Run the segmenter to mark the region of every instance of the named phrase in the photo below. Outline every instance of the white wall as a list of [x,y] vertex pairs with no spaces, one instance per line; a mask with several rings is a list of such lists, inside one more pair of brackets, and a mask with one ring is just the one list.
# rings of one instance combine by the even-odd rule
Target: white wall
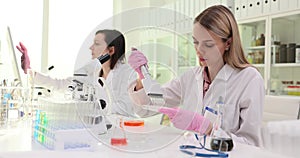
[[49,3],[49,44],[48,65],[54,65],[55,69],[51,70],[51,75],[60,78],[68,77],[73,75],[75,65],[79,50],[89,34],[93,38],[88,38],[86,42],[83,50],[85,54],[80,56],[83,61],[91,58],[91,53],[88,47],[92,44],[93,40],[94,31],[95,27],[102,23],[106,20],[112,17],[113,13],[113,1],[97,0],[58,0],[54,1],[50,0]]
[[[2,48],[0,51],[3,64],[4,63],[1,67],[0,79],[9,79],[14,78],[12,71],[11,62],[9,57],[6,38],[6,29],[8,25],[11,31],[14,47],[21,41],[22,41],[29,51],[29,55],[31,59],[31,66],[35,68],[39,68],[40,62],[41,47],[42,13],[42,8],[43,0],[1,0],[0,3],[0,23],[1,31],[0,29],[1,43]],[[18,62],[20,62],[21,53],[17,51],[16,52]],[[22,71],[21,70],[21,75],[25,76]],[[21,67],[19,64],[19,68]]]
[[[76,58],[77,58],[79,50],[89,34],[94,35],[94,30],[98,25],[102,23],[107,19],[112,18],[113,12],[113,1],[97,0],[49,0],[49,16],[48,57],[48,66],[54,65],[55,68],[49,74],[58,78],[63,78],[71,76],[73,73]],[[10,26],[15,46],[20,41],[22,41],[28,50],[31,61],[31,67],[37,71],[41,71],[42,36],[43,16],[43,0],[0,0],[0,28],[6,28],[6,26]],[[93,41],[93,36],[90,36],[89,41],[85,42],[84,50],[86,54],[82,55],[85,60],[91,58],[91,54],[88,48]],[[1,39],[5,39],[5,32],[0,31]],[[16,59],[20,59],[21,55],[20,53]],[[1,55],[1,59],[7,56]],[[4,78],[1,72],[1,79]]]

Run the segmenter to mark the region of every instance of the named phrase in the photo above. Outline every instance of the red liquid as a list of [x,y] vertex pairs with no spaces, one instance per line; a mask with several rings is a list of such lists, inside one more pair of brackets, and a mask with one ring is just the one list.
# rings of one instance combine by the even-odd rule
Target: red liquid
[[127,120],[129,121],[124,121],[124,125],[127,126],[144,126],[144,121],[142,120]]
[[127,145],[127,139],[125,138],[111,138],[111,145]]

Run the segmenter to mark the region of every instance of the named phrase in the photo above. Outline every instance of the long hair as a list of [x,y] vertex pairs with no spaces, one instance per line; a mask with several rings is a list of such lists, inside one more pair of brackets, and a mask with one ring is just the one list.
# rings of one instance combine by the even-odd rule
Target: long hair
[[[125,60],[125,39],[123,35],[120,31],[114,30],[105,29],[103,30],[98,30],[95,35],[99,34],[100,33],[104,35],[104,40],[107,44],[107,48],[114,47],[114,49],[115,53],[110,57],[111,59],[110,68],[113,69],[118,61],[119,60]],[[103,74],[103,70],[101,70],[100,75],[101,77]]]
[[241,42],[240,37],[238,26],[233,14],[232,13],[228,8],[222,5],[216,5],[210,7],[206,9],[201,13],[194,19],[194,24],[198,23],[207,29],[213,32],[222,39],[223,43],[224,42],[231,38],[231,43],[228,51],[225,51],[224,56],[223,54],[223,59],[226,63],[234,68],[243,69],[249,66],[251,66],[250,65],[245,56],[244,53]]

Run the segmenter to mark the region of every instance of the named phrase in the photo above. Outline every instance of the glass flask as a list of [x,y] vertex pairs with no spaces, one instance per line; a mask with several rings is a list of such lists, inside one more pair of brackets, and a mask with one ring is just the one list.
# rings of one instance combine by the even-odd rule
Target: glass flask
[[110,143],[112,144],[110,145],[118,146],[127,145],[127,140],[126,135],[124,130],[124,126],[123,119],[121,118],[117,118],[116,121],[116,123],[114,127]]
[[233,141],[230,134],[224,125],[222,127],[222,124],[224,124],[224,103],[222,98],[221,97],[217,103],[216,102],[217,114],[217,118],[215,122],[213,124],[213,128],[210,136],[211,138],[210,146],[212,150],[215,150],[224,152],[231,151],[233,147]]

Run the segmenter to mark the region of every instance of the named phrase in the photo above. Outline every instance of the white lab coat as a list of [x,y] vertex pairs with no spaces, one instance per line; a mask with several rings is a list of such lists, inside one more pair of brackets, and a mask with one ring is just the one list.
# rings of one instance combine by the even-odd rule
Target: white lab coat
[[[129,97],[127,89],[128,88],[128,84],[136,80],[136,74],[132,68],[126,64],[125,64],[120,61],[118,61],[118,62],[108,75],[106,80],[102,79],[105,83],[104,83],[109,91],[109,94],[111,98],[112,104],[111,108],[111,112],[115,114],[120,114],[126,116],[136,117],[133,104]],[[43,74],[36,72],[36,74],[33,79],[34,84],[44,86],[53,90],[59,91],[63,91],[68,90],[68,86],[72,83],[73,77],[71,77],[64,79],[55,79]],[[103,87],[99,87],[104,89],[100,90],[103,92],[101,97],[99,98],[104,98],[108,104],[108,101],[109,103],[108,97],[106,94],[105,86]]]
[[[224,99],[225,108],[223,128],[231,132],[233,140],[244,143],[259,146],[261,145],[260,130],[263,108],[265,91],[263,78],[255,68],[249,67],[242,70],[237,70],[226,64],[219,72],[211,84],[209,89],[206,93],[205,97],[203,99],[203,77],[202,75],[203,67],[196,67],[189,70],[179,77],[169,82],[162,87],[164,98],[166,102],[166,106],[172,107],[182,105],[182,108],[197,112],[201,114],[205,106],[215,105],[221,95]],[[149,104],[149,100],[143,90],[134,91],[135,84],[133,82],[129,88],[129,94],[132,99],[134,99],[137,104]]]

